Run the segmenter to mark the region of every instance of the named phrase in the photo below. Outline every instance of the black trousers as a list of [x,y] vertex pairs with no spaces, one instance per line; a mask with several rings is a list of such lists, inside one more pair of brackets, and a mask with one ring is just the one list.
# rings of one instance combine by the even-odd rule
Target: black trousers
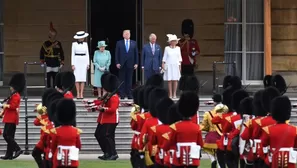
[[102,135],[103,139],[103,142],[102,142],[105,147],[106,152],[109,156],[116,155],[117,155],[115,143],[115,131],[118,124],[116,123],[114,124],[102,124],[100,130],[100,138]]
[[5,123],[3,134],[4,139],[7,143],[7,148],[5,156],[9,157],[13,156],[13,152],[16,151],[20,150],[20,147],[19,146],[14,139],[16,130],[16,124],[10,123]]
[[169,168],[166,166],[162,165],[155,163],[155,168]]
[[38,167],[39,168],[43,168],[45,167],[45,163],[42,158],[42,154],[44,153],[43,150],[36,147],[35,147],[32,152],[32,155]]
[[95,134],[94,135],[101,149],[104,154],[107,153],[106,148],[106,146],[104,142],[104,136],[101,135],[100,132],[102,128],[102,126],[99,122],[95,131]]
[[53,87],[55,87],[55,78],[57,74],[57,72],[47,72],[47,86],[48,88]]
[[182,65],[181,68],[181,74],[184,75],[193,75],[194,73],[194,71],[195,65]]

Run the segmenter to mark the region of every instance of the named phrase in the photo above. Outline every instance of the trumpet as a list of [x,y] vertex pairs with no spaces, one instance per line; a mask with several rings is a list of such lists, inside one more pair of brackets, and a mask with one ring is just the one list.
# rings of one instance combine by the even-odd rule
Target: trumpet
[[39,115],[43,115],[47,113],[47,108],[40,103],[41,104],[38,104],[35,110]]
[[225,113],[229,111],[229,108],[225,105],[223,104],[219,104],[215,106],[214,111],[218,113]]

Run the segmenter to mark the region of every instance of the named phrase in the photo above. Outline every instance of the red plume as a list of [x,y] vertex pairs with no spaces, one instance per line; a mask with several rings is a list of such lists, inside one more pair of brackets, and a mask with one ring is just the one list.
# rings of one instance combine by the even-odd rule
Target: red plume
[[57,31],[55,30],[52,22],[50,22],[50,31],[53,32],[57,33]]

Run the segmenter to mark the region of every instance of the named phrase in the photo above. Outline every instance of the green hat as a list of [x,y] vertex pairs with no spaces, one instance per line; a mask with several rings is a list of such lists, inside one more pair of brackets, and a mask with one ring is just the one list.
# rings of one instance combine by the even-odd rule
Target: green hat
[[98,45],[97,48],[104,47],[108,46],[107,45],[106,46],[105,41],[98,41]]

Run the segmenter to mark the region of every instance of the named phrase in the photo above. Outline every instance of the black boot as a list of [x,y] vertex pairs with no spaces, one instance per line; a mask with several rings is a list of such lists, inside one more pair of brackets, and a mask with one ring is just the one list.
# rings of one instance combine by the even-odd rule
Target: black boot
[[43,151],[35,147],[32,152],[32,155],[34,159],[38,166],[38,168],[44,168],[42,157],[42,155]]
[[216,168],[217,166],[217,161],[213,161],[211,164],[211,168]]

